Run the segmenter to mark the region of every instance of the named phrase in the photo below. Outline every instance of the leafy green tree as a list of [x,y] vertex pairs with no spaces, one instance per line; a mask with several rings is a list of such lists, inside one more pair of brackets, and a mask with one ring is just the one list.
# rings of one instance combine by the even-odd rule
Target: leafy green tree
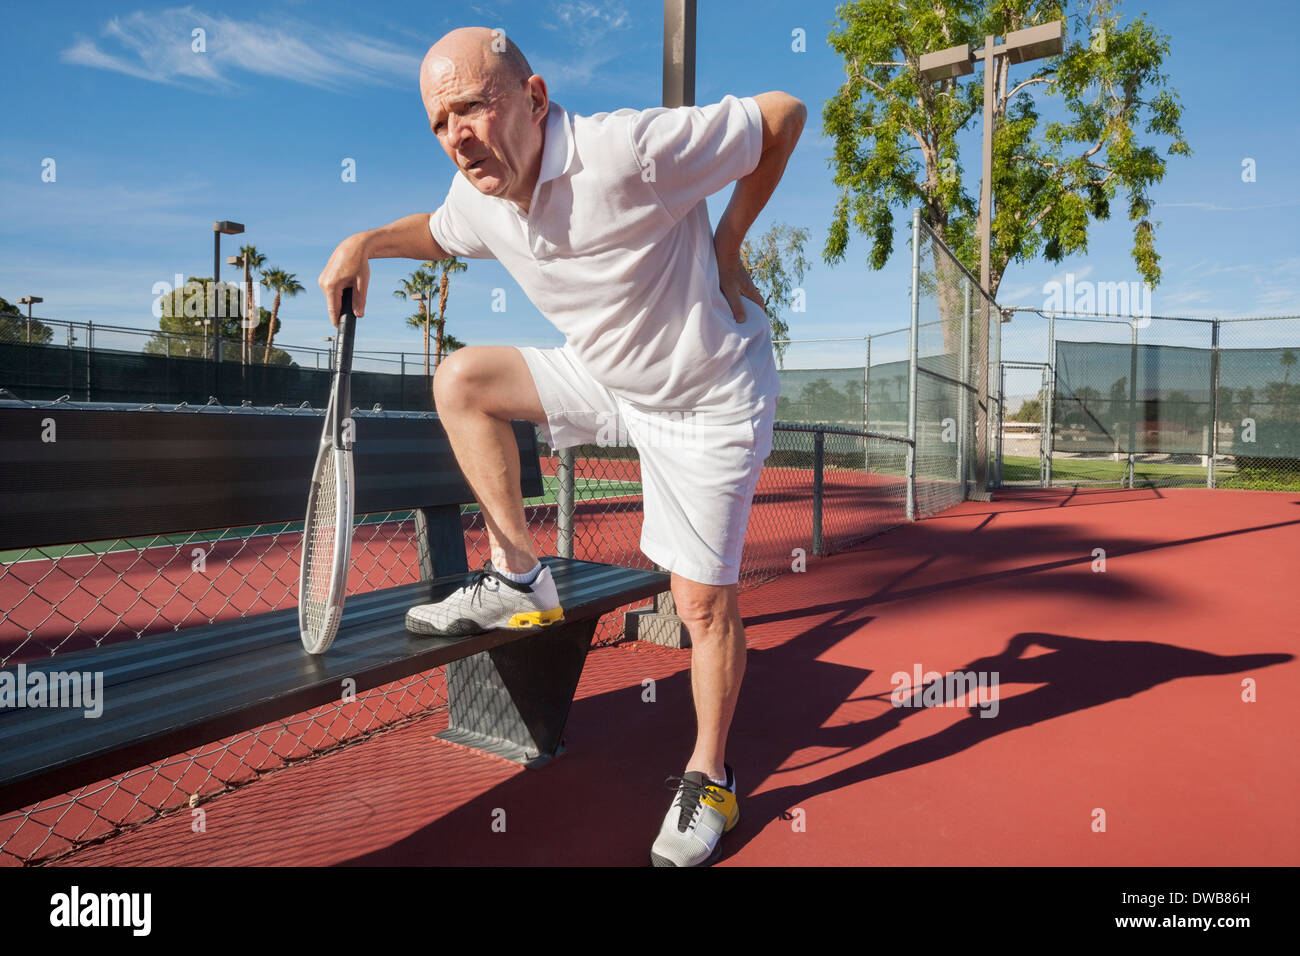
[[25,312],[16,305],[0,296],[0,342],[39,344],[47,344],[52,340],[53,330],[47,325],[34,318],[29,321]]
[[[244,331],[239,313],[240,301],[238,284],[222,282],[219,290],[214,288],[213,279],[208,277],[189,277],[183,286],[161,296],[158,301],[161,313],[159,330],[144,347],[144,353],[202,358],[215,358],[218,330],[223,345],[241,341]],[[278,331],[280,323],[268,310],[261,307],[257,324],[253,327],[254,341],[264,343]],[[268,365],[293,365],[291,358],[284,350],[271,348]],[[222,359],[228,358],[223,346]]]
[[789,327],[784,317],[784,311],[793,306],[793,293],[798,284],[802,282],[809,263],[804,255],[804,246],[808,239],[808,230],[779,223],[772,226],[754,242],[747,239],[742,244],[740,252],[742,263],[764,300],[763,306],[771,320],[772,337],[780,368],[784,367],[784,356],[788,347]]
[[[266,256],[258,252],[254,245],[243,245],[239,251],[239,257],[247,263],[244,300],[252,309],[254,273],[260,271],[266,260]],[[253,343],[255,339],[264,337],[255,335],[256,328],[261,326],[259,322],[258,326],[243,328],[243,342],[241,348],[246,361],[251,363],[253,354]]]
[[431,291],[437,279],[434,270],[436,265],[431,261],[426,261],[402,280],[397,290],[393,294],[398,300],[416,300],[420,302],[420,313],[408,319],[407,324],[417,328],[424,328],[425,376],[430,374],[430,324],[429,308]]
[[304,287],[296,279],[296,274],[288,273],[276,267],[263,270],[261,282],[263,286],[275,292],[266,341],[263,360],[264,364],[269,364],[275,329],[279,326],[278,313],[283,294],[292,297],[304,291]]
[[438,317],[436,321],[436,345],[434,366],[435,372],[444,354],[445,322],[445,314],[449,292],[450,275],[467,271],[468,264],[455,257],[449,257],[434,262],[439,278],[439,306]]
[[[992,82],[996,83],[990,295],[995,296],[1008,265],[1042,256],[1054,263],[1087,248],[1089,222],[1110,219],[1112,202],[1120,195],[1133,229],[1132,257],[1139,274],[1154,287],[1160,280],[1149,189],[1165,176],[1166,161],[1153,139],[1167,140],[1166,155],[1191,155],[1180,126],[1181,107],[1162,70],[1170,42],[1140,14],[1122,24],[1115,0],[854,0],[837,8],[839,26],[829,36],[830,45],[844,60],[846,81],[823,108],[824,129],[833,142],[833,180],[839,191],[823,256],[831,264],[844,259],[853,229],[870,240],[868,263],[882,269],[895,246],[894,210],[919,206],[927,223],[972,273],[978,275],[978,155],[973,163],[976,192],[968,191],[956,139],[972,126],[979,130],[983,111],[983,66],[969,78],[930,83],[919,76],[920,55],[964,43],[982,47],[986,35],[1002,36],[1019,29],[1063,19],[1074,28],[1061,55],[1017,67],[1013,81],[1006,58],[998,58]],[[1064,120],[1041,124],[1035,93],[1053,99]],[[940,301],[941,315],[951,321],[957,313],[957,303]]]

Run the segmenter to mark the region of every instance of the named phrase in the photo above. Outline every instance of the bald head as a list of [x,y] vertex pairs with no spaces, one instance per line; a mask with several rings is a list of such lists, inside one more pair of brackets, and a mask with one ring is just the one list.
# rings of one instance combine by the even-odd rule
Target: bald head
[[429,49],[421,65],[420,90],[431,128],[449,157],[479,191],[516,202],[527,209],[540,164],[549,99],[543,79],[535,74],[517,45],[501,30],[469,26],[448,32]]
[[438,78],[450,71],[469,70],[491,76],[509,85],[522,85],[532,74],[532,69],[519,47],[502,30],[483,27],[465,27],[448,32],[430,48],[422,64],[421,83],[423,89],[428,75]]

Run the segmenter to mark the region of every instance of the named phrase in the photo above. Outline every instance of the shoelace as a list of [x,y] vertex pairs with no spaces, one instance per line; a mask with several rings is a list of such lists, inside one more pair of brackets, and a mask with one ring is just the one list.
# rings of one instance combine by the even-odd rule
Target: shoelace
[[680,791],[680,798],[677,804],[681,807],[678,823],[678,830],[684,833],[702,808],[702,800],[706,798],[720,804],[726,801],[724,797],[707,789],[712,783],[697,783],[682,776],[667,777],[665,784],[675,792]]
[[477,601],[482,604],[482,591],[486,585],[487,590],[494,592],[499,591],[500,583],[496,578],[494,572],[486,566],[475,571],[469,584],[465,586],[465,590],[469,591],[471,604]]

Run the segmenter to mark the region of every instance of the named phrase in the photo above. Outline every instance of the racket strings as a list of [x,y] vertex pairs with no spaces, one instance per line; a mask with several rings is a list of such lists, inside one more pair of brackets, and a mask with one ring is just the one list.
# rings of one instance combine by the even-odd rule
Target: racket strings
[[308,532],[310,536],[308,549],[307,592],[302,598],[308,627],[313,633],[320,634],[325,628],[332,576],[335,541],[337,533],[336,521],[338,488],[333,454],[327,457],[320,479],[320,485],[316,492],[314,512]]

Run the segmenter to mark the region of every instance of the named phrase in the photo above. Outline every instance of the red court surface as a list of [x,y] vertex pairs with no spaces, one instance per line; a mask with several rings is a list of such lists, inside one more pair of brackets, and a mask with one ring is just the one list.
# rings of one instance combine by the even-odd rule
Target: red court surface
[[[726,839],[722,865],[1295,865],[1300,863],[1297,643],[1297,569],[1300,565],[1300,495],[1234,490],[1010,490],[875,538],[741,595],[751,652],[728,755],[738,774],[742,822]],[[651,841],[672,797],[662,780],[681,771],[693,741],[688,652],[627,643],[592,650],[569,721],[566,754],[533,772],[434,739],[437,719],[416,722],[283,770],[205,804],[206,832],[195,833],[188,809],[80,851],[62,862],[73,865],[319,865],[646,864]],[[961,706],[893,707],[891,675],[914,671],[997,673],[997,711],[968,698]]]

